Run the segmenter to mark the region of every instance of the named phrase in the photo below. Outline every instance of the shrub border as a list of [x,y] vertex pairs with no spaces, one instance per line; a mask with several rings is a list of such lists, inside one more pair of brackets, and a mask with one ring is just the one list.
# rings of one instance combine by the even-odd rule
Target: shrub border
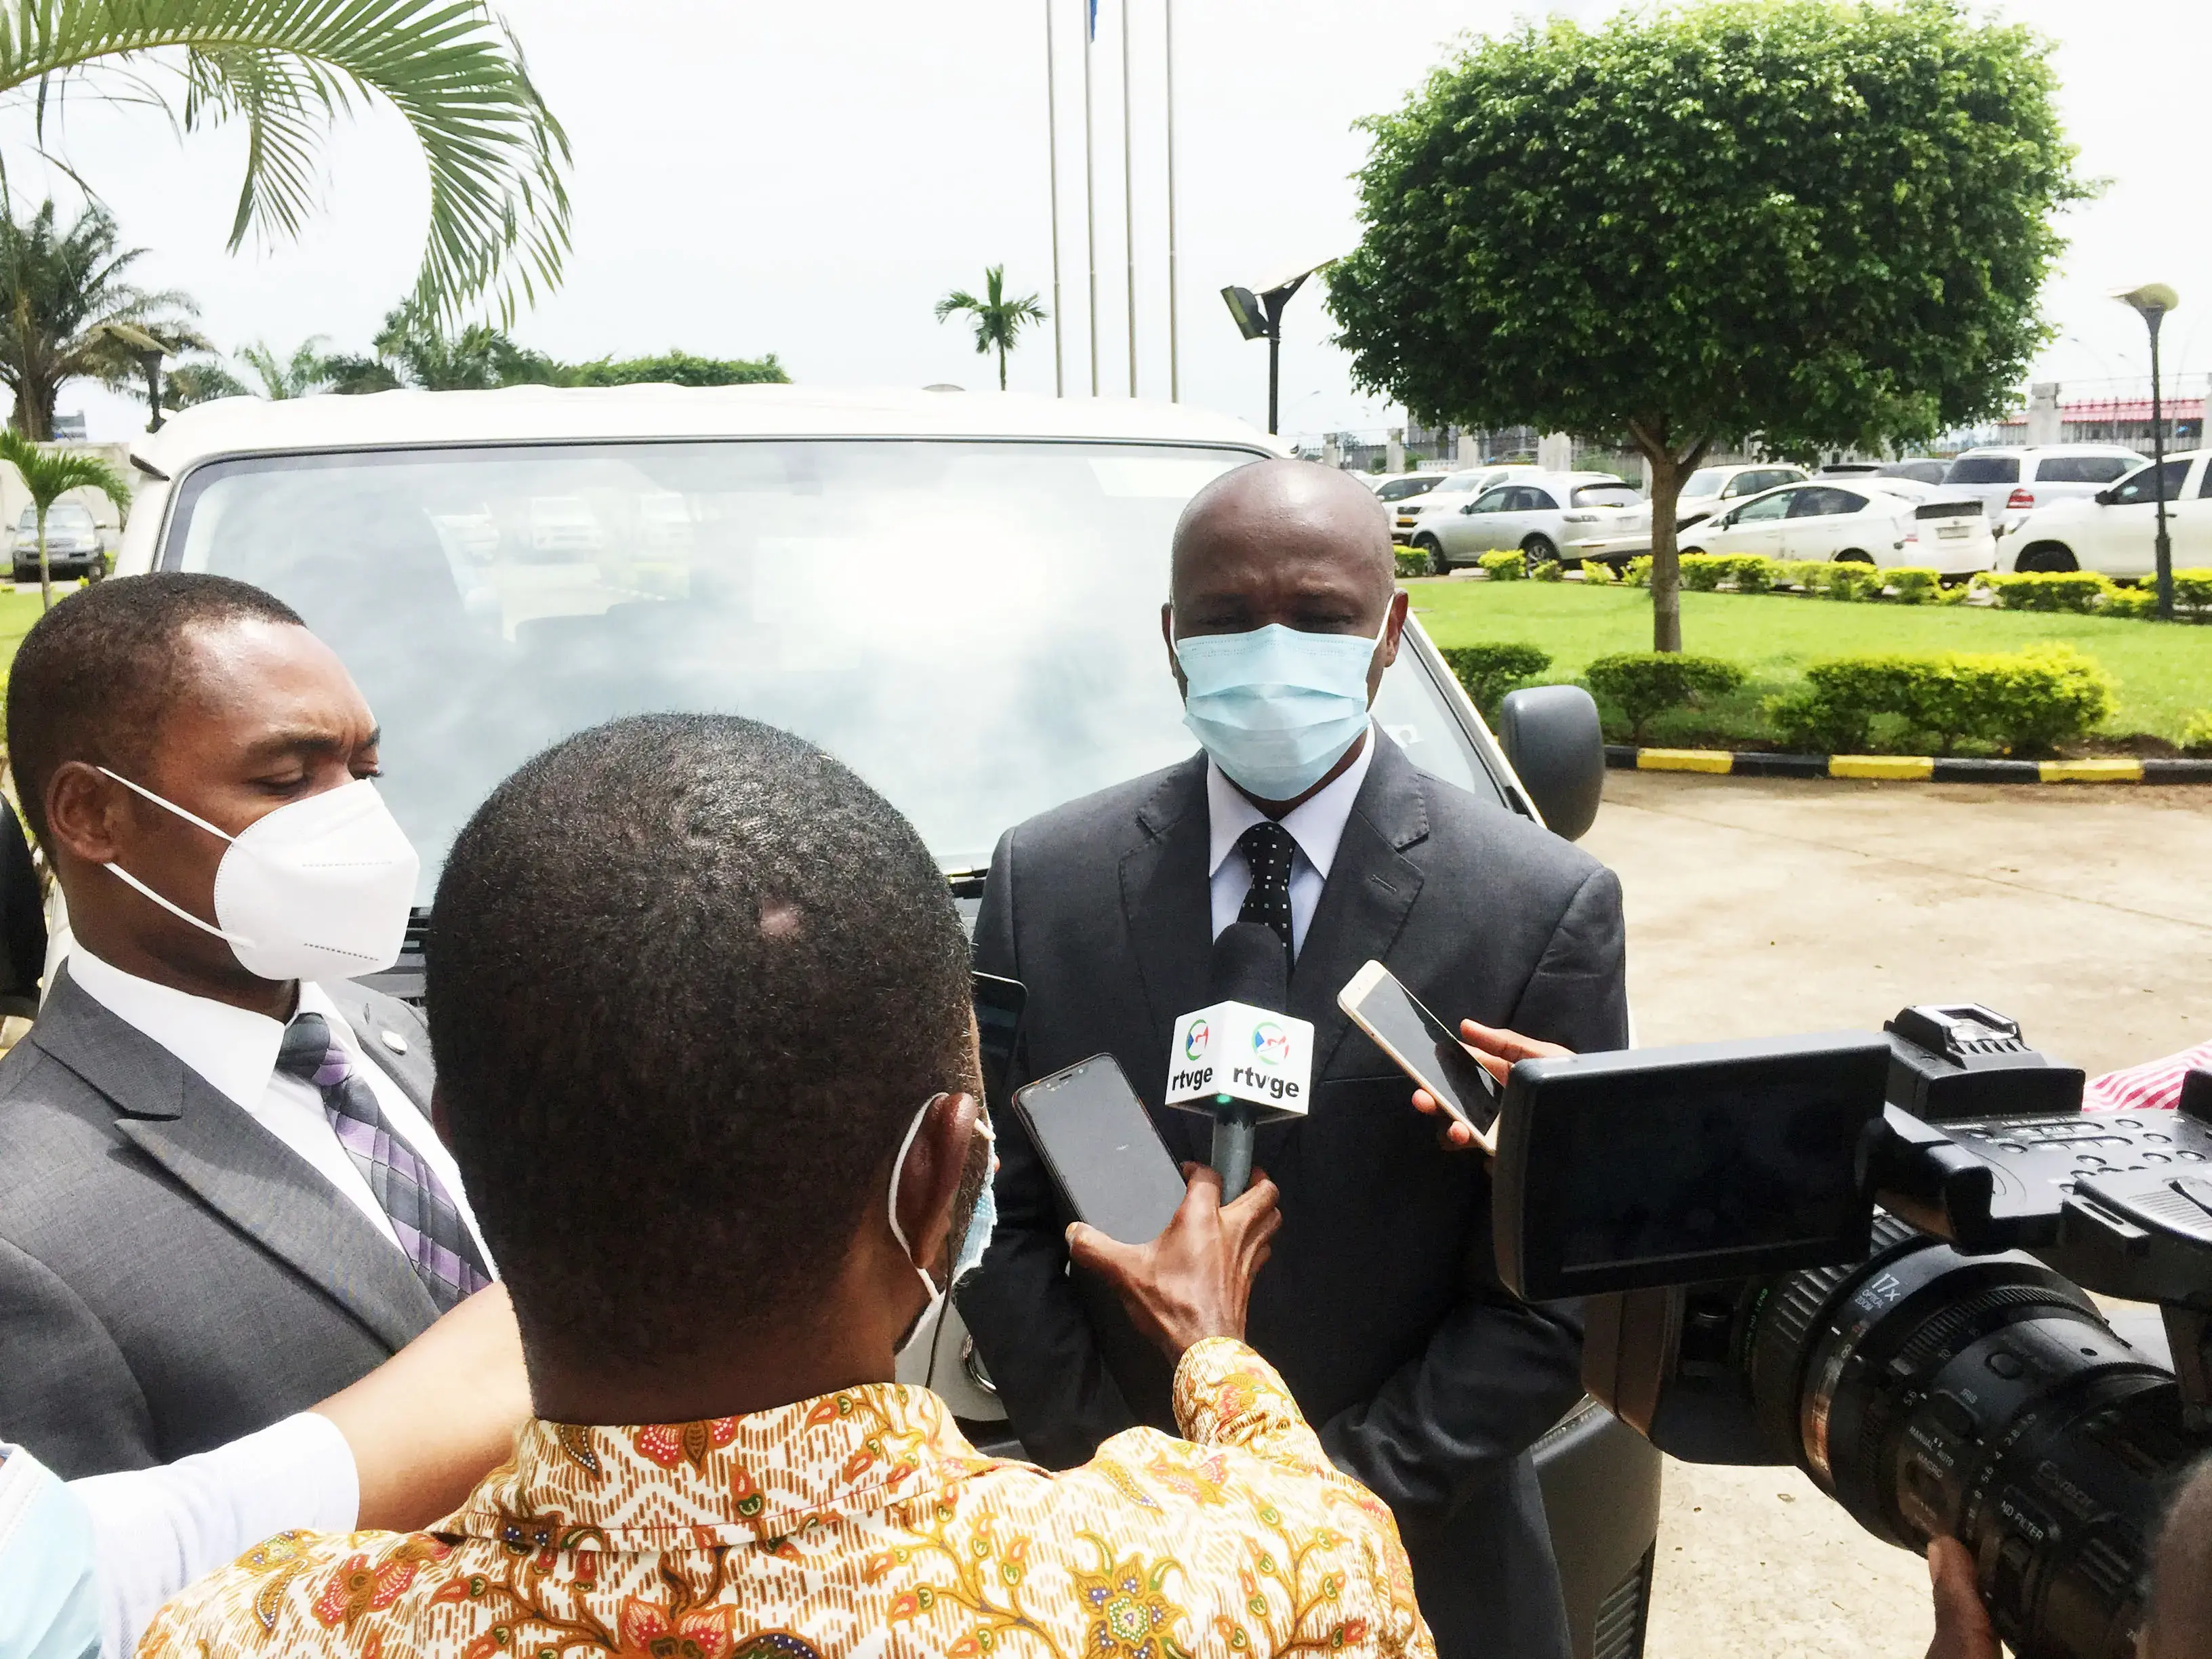
[[1714,775],[1981,783],[2212,783],[2212,758],[2132,758],[2122,757],[2045,761],[1941,757],[1798,755],[1607,744],[1605,751],[1608,769],[1690,772]]

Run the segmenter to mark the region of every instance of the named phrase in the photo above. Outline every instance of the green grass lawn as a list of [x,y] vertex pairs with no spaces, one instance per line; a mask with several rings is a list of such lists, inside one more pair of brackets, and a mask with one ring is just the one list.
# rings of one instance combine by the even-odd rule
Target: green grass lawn
[[[1800,682],[1805,664],[1828,657],[1874,653],[2010,652],[2053,641],[2069,644],[2100,662],[2119,684],[2118,707],[2103,732],[2114,738],[2142,733],[2176,741],[2191,714],[2212,709],[2212,626],[1996,611],[1980,607],[1847,603],[1794,596],[1685,592],[1681,596],[1684,649],[1736,661],[1751,677],[1744,690],[1704,710],[1683,710],[1660,719],[1652,739],[1662,744],[1733,738],[1759,741],[1771,735],[1759,706]],[[1529,642],[1553,653],[1548,678],[1571,679],[1594,656],[1651,647],[1650,597],[1647,590],[1528,582],[1496,583],[1458,578],[1407,581],[1415,612],[1440,647],[1495,640]]]
[[[0,681],[4,681],[7,668],[21,639],[41,615],[40,594],[34,589],[22,593],[0,587]],[[56,585],[56,599],[76,589],[75,581]]]

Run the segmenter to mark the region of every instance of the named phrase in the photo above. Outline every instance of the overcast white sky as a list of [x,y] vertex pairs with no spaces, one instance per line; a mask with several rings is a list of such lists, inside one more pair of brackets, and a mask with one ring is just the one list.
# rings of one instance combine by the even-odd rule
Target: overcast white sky
[[[775,5],[683,0],[507,0],[504,9],[574,148],[575,245],[564,288],[516,323],[517,337],[565,358],[635,355],[676,346],[716,356],[777,352],[795,380],[826,385],[989,383],[966,331],[931,317],[938,296],[1003,261],[1016,290],[1051,297],[1042,0]],[[1183,398],[1263,420],[1265,348],[1237,338],[1217,290],[1348,247],[1356,238],[1351,175],[1365,151],[1355,118],[1395,104],[1462,31],[1495,29],[1537,8],[1510,1],[1178,0],[1176,82]],[[2067,120],[2087,173],[2112,181],[2103,199],[2069,216],[2073,248],[2046,301],[2062,331],[2039,374],[2072,380],[2148,374],[2141,324],[2105,292],[2151,276],[2173,283],[2185,299],[2167,332],[2166,371],[2196,379],[2212,366],[2212,216],[2199,210],[2212,133],[2212,5],[2200,0],[2005,0],[1996,9],[2056,40]],[[201,301],[208,332],[227,349],[259,337],[284,351],[313,333],[358,350],[410,280],[421,253],[422,169],[394,116],[380,110],[342,131],[331,152],[324,214],[296,245],[225,253],[242,144],[234,131],[175,139],[158,115],[80,102],[70,112],[65,153],[115,210],[149,284],[180,286]],[[1134,46],[1139,392],[1167,395],[1165,227],[1159,111],[1162,0],[1103,0],[1095,57],[1101,389],[1127,393],[1119,27],[1127,15]],[[1069,392],[1088,392],[1079,0],[1048,0],[1060,9],[1062,289]],[[1284,429],[1381,426],[1394,411],[1355,392],[1312,289],[1294,301],[1284,352]],[[143,409],[80,386],[60,405],[88,411],[94,437],[121,437],[143,423]],[[1053,389],[1052,334],[1042,329],[1013,358],[1017,389]],[[40,183],[18,129],[0,128],[17,198]],[[1615,0],[1568,0],[1548,9],[1593,19]]]

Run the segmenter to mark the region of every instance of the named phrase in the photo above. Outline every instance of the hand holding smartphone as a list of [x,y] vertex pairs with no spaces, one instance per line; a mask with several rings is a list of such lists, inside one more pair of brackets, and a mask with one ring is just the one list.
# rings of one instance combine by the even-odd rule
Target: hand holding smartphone
[[1381,962],[1369,960],[1338,994],[1339,1007],[1456,1124],[1467,1129],[1473,1145],[1493,1156],[1499,1087],[1462,1038],[1408,992]]

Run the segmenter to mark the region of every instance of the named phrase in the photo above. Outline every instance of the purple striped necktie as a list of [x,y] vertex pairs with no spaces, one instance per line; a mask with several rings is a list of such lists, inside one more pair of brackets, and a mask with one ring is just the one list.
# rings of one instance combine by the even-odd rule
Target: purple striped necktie
[[335,1133],[389,1219],[409,1262],[441,1313],[491,1281],[477,1245],[447,1191],[433,1170],[392,1130],[368,1082],[356,1073],[346,1049],[333,1041],[327,1022],[319,1013],[302,1012],[295,1017],[283,1033],[276,1070],[310,1083],[318,1089]]

